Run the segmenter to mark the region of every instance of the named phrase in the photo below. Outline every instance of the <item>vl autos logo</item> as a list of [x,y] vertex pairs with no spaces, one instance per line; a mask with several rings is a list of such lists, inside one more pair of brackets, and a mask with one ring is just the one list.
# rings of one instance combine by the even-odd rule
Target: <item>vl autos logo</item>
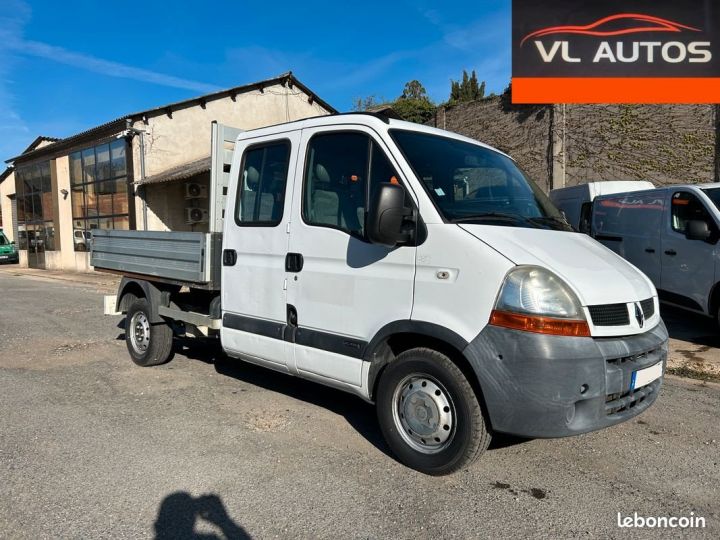
[[720,104],[720,0],[530,0],[512,0],[512,102],[516,104],[543,104],[556,103],[571,104],[646,103],[650,104],[697,103]]
[[[546,64],[556,63],[575,64],[587,63],[596,64],[631,64],[640,62],[646,64],[706,64],[713,61],[712,41],[679,39],[681,34],[683,38],[694,33],[702,33],[701,29],[670,19],[639,13],[619,13],[598,19],[586,25],[559,25],[545,27],[526,34],[520,41],[520,47],[525,47],[531,44],[536,48],[540,61]],[[574,51],[570,39],[574,36],[586,36],[598,38],[597,46],[588,51],[587,45],[579,51]],[[667,37],[666,34],[674,34],[675,39],[660,40]],[[627,39],[635,35],[642,35],[642,39]],[[552,40],[543,39],[549,36],[557,37]]]

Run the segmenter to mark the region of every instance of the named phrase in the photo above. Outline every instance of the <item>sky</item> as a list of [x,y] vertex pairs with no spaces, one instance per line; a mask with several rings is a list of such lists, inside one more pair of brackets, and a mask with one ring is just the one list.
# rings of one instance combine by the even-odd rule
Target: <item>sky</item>
[[274,2],[159,0],[100,2],[93,0],[0,0],[0,157],[3,161],[18,154],[39,135],[65,137],[130,113],[279,75],[291,70],[299,80],[340,111],[349,111],[355,99],[372,95],[389,100],[399,97],[406,82],[418,78],[435,102],[447,100],[451,79],[460,79],[463,69],[476,71],[479,79],[487,81],[487,91],[502,92],[510,78],[510,0],[486,0],[443,2],[415,1],[346,3],[278,0]]

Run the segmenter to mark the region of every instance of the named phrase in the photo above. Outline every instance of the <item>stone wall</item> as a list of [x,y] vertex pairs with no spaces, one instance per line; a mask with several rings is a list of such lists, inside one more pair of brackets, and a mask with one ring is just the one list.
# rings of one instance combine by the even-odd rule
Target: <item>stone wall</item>
[[[649,180],[657,185],[687,183],[712,182],[715,176],[716,148],[715,110],[712,105],[605,105],[601,106],[581,105],[566,105],[565,110],[566,186],[592,181],[613,180]],[[562,122],[563,106],[557,106],[555,130],[562,139],[563,127]]]
[[480,140],[512,155],[526,172],[544,189],[597,181],[618,180],[649,180],[657,185],[716,181],[718,164],[717,118],[715,105],[559,105],[513,106],[506,95],[440,108],[430,124]]

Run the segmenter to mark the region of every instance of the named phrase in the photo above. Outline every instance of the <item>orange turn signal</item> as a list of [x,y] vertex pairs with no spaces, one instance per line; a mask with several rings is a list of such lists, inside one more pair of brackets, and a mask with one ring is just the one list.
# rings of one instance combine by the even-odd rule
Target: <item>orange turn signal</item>
[[491,313],[490,324],[496,326],[536,333],[565,336],[586,337],[590,337],[590,330],[586,321],[582,320],[570,320],[553,318],[495,310]]

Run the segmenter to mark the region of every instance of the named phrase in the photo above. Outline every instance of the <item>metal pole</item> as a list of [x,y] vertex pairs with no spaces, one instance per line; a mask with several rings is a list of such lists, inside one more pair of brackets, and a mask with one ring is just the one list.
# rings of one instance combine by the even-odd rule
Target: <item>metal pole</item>
[[[140,167],[140,172],[141,180],[145,180],[145,156],[144,135],[144,131],[140,131],[139,136]],[[142,183],[142,193],[141,197],[143,206],[143,230],[148,231],[147,218],[147,190],[146,186]]]
[[[145,152],[144,137],[145,131],[136,128],[132,126],[132,121],[129,117],[126,121],[126,133],[132,136],[139,135],[140,171],[140,181],[145,180]],[[147,193],[145,184],[141,184],[139,187],[138,193],[142,201],[143,230],[148,230],[147,225]]]

